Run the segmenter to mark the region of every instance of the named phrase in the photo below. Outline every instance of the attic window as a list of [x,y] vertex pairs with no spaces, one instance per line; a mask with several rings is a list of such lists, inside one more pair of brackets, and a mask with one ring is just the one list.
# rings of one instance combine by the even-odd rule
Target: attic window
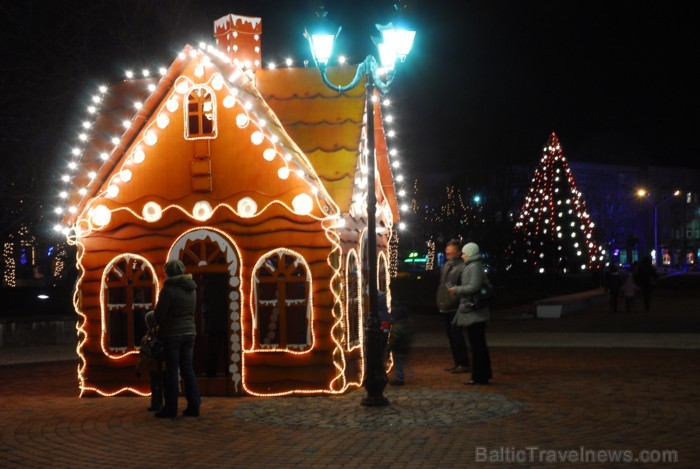
[[198,86],[192,88],[187,95],[186,120],[186,138],[190,139],[211,138],[216,137],[216,108],[213,91],[205,86]]

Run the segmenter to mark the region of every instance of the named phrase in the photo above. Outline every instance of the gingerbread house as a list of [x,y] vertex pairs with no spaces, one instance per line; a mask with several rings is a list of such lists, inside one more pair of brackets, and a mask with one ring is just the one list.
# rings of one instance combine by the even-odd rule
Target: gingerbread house
[[[362,385],[363,377],[363,323],[367,315],[366,282],[376,281],[380,290],[389,292],[389,248],[398,213],[379,100],[368,100],[364,82],[344,94],[327,88],[314,68],[261,68],[261,19],[228,14],[214,23],[216,46],[185,47],[169,68],[156,77],[131,78],[100,89],[91,106],[92,122],[86,122],[63,195],[66,201],[62,224],[70,242],[76,244],[79,274],[73,303],[79,316],[78,375],[81,395],[149,394],[148,382],[134,375],[146,312],[154,308],[163,279],[162,266],[170,259],[181,259],[200,287],[216,278],[225,280],[225,343],[213,373],[205,373],[210,349],[214,346],[211,318],[200,300],[196,312],[197,331],[195,365],[203,395],[243,395],[334,394]],[[377,220],[377,279],[366,279],[367,171],[366,103],[374,106],[375,121]],[[329,68],[329,75],[338,82],[349,82],[355,74],[356,66]]]

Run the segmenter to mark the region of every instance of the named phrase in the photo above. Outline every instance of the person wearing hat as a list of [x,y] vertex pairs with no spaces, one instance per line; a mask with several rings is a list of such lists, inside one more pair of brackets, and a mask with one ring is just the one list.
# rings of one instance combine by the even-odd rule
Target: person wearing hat
[[454,318],[460,302],[459,298],[449,293],[448,289],[459,284],[464,263],[460,256],[461,242],[455,238],[447,243],[445,250],[446,261],[442,267],[436,297],[438,310],[445,316],[446,333],[454,363],[443,370],[452,373],[467,373],[470,369],[470,364],[468,348],[468,344],[461,328],[454,324]]
[[[467,325],[465,323],[467,336],[472,349],[472,379],[464,384],[470,385],[487,384],[492,377],[490,358],[485,335],[485,328],[490,315],[488,307],[474,310],[472,306],[471,297],[481,289],[483,283],[488,281],[485,272],[478,245],[470,242],[462,248],[462,255],[464,262],[460,285],[454,286],[448,289],[450,293],[460,297],[460,305],[459,310],[466,310]],[[459,312],[455,317],[459,317]]]
[[193,356],[196,330],[195,321],[196,292],[197,286],[190,274],[185,274],[185,265],[179,260],[173,260],[166,262],[164,269],[166,276],[155,310],[155,317],[165,344],[165,355],[166,369],[164,383],[165,406],[154,415],[158,418],[173,418],[177,416],[178,410],[178,369],[182,376],[184,384],[184,393],[188,404],[182,415],[195,417],[199,415],[201,400],[193,365]]

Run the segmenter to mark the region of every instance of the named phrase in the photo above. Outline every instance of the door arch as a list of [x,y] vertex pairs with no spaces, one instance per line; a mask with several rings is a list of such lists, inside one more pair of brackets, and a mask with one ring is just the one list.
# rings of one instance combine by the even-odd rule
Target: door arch
[[[198,285],[198,295],[196,313],[197,337],[195,353],[195,371],[198,375],[201,390],[205,394],[240,394],[242,377],[241,364],[241,300],[240,253],[235,243],[222,231],[211,228],[190,230],[175,241],[166,260],[180,260],[186,265],[186,272],[192,274]],[[226,329],[224,349],[226,353],[224,369],[216,368],[222,375],[205,376],[209,371],[208,366],[209,356],[215,335],[207,325],[207,321],[213,320],[205,315],[203,297],[207,281],[211,282],[217,277],[225,277],[227,288],[227,316],[224,325]]]

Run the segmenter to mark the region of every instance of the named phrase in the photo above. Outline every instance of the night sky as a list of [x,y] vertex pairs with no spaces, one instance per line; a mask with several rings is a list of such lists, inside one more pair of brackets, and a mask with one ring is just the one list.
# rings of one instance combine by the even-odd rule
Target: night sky
[[[570,161],[700,167],[698,136],[700,74],[697,69],[700,40],[695,18],[687,9],[690,2],[650,1],[531,0],[425,1],[408,2],[418,36],[413,49],[393,88],[403,152],[415,171],[463,170],[501,164],[536,164],[550,132],[556,131]],[[81,100],[101,80],[119,78],[124,69],[169,64],[185,43],[212,42],[212,21],[229,12],[263,17],[263,61],[280,61],[288,55],[300,61],[310,56],[302,33],[304,26],[310,24],[317,1],[277,1],[255,2],[174,0],[170,1],[68,0],[64,2],[28,0],[0,5],[0,44],[4,65],[2,84],[6,104],[8,90],[32,87],[31,97],[23,96],[22,109],[38,113],[49,104],[64,114],[62,122],[70,123],[72,110],[82,108]],[[357,0],[324,2],[330,18],[344,27],[337,53],[345,53],[357,62],[374,51],[369,38],[375,22],[385,22],[392,2]],[[41,85],[69,74],[73,77],[58,89]],[[46,151],[59,153],[61,148],[51,148]],[[60,123],[55,131],[66,132]]]

